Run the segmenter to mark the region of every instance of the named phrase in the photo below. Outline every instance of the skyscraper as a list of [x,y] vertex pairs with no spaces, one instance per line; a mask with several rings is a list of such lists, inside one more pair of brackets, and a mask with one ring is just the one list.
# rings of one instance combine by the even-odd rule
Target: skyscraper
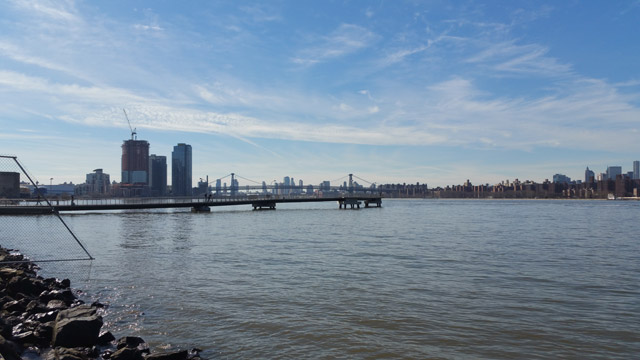
[[191,196],[192,192],[192,149],[190,144],[180,143],[173,147],[172,158],[172,188],[174,196]]
[[149,143],[144,140],[125,140],[122,146],[122,156],[121,167],[122,183],[131,185],[135,184],[140,185],[144,185],[148,184],[149,156]]
[[152,196],[165,196],[167,187],[167,163],[166,156],[162,156],[151,154],[149,157],[149,185],[151,192]]
[[285,176],[283,180],[283,194],[289,194],[290,190],[290,185],[291,187],[290,180],[289,176]]
[[633,179],[640,179],[640,161],[637,160],[633,162]]
[[587,167],[585,171],[585,178],[584,182],[586,183],[590,183],[595,181],[595,173]]
[[607,175],[607,179],[610,180],[616,180],[617,175],[621,175],[622,173],[622,167],[620,166],[609,166],[606,173]]

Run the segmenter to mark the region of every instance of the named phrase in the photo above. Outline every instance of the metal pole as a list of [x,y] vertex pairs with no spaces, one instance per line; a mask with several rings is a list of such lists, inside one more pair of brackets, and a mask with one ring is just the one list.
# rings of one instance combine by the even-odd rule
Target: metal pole
[[[54,213],[79,245],[89,257],[89,260],[95,260],[88,251],[64,221],[60,216],[58,211],[54,208],[47,198],[43,196],[44,199],[49,206],[52,210],[52,213]],[[39,191],[37,186],[23,167],[17,159],[17,157],[13,157],[14,160],[19,167],[31,182],[39,193]]]

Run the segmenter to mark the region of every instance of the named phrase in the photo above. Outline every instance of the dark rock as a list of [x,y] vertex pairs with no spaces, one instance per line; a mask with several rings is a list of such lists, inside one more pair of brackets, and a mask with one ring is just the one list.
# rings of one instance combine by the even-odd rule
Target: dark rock
[[4,337],[6,338],[11,336],[12,332],[12,328],[13,326],[6,321],[5,320],[4,318],[0,318],[0,336]]
[[[7,281],[14,277],[20,276],[24,276],[25,275],[24,271],[16,269],[5,267],[0,269],[0,278]],[[0,257],[0,261],[2,261],[1,259]]]
[[86,303],[82,300],[78,299],[74,300],[73,303],[69,306],[72,307],[76,307],[84,304]]
[[31,314],[43,312],[47,311],[46,310],[46,309],[40,302],[36,300],[31,300],[27,305],[25,309],[25,311]]
[[40,302],[47,303],[52,300],[60,300],[64,301],[67,305],[71,305],[76,299],[76,298],[72,291],[68,288],[63,290],[58,289],[58,290],[43,291],[39,296]]
[[86,360],[88,357],[87,350],[80,348],[72,348],[58,347],[54,349],[55,359],[58,360]]
[[33,321],[37,321],[43,323],[54,321],[57,317],[59,310],[52,310],[52,311],[37,313],[31,315],[28,319]]
[[6,287],[8,294],[16,294],[21,293],[28,296],[37,296],[46,289],[43,282],[33,278],[27,277],[13,277],[8,283]]
[[101,355],[103,359],[110,359],[111,355],[112,357],[113,351],[109,350],[105,350]]
[[91,306],[97,308],[104,308],[107,306],[97,301],[96,301],[92,303]]
[[107,345],[116,340],[112,333],[108,331],[107,331],[100,334],[98,340],[98,345],[104,346]]
[[96,314],[97,309],[94,308],[88,305],[81,305],[76,307],[65,310],[60,311],[58,315],[56,320],[59,321],[64,319],[68,319],[80,317],[85,317],[92,316]]
[[0,336],[0,354],[6,360],[21,360],[19,353],[20,349],[14,342],[7,340],[2,336]]
[[81,316],[68,317],[62,313],[74,310],[70,309],[59,312],[53,331],[53,338],[52,343],[54,346],[71,347],[89,347],[97,344],[100,330],[103,324],[101,317],[96,315],[87,315],[91,312],[79,313]]
[[33,331],[24,331],[26,332],[18,333],[13,335],[13,341],[24,346],[33,345],[37,345],[41,342],[40,340]]
[[4,310],[8,312],[23,312],[26,308],[24,301],[13,300],[6,303],[2,306],[2,310]]
[[117,343],[117,349],[121,349],[125,347],[134,348],[138,347],[140,345],[145,343],[145,341],[141,338],[139,337],[127,336],[126,337],[120,338]]
[[46,308],[50,310],[52,309],[55,310],[61,310],[66,309],[69,307],[68,306],[63,300],[53,299],[55,300],[50,300],[47,304]]
[[188,351],[186,350],[182,350],[184,351],[169,352],[165,353],[154,353],[145,357],[146,360],[187,360],[188,356]]
[[110,356],[110,360],[143,360],[141,351],[135,348],[125,346],[115,352]]
[[89,358],[95,358],[99,357],[100,353],[100,350],[98,346],[94,346],[89,349],[88,348],[87,354]]
[[60,285],[64,288],[69,288],[71,286],[70,281],[69,279],[63,279],[60,283]]
[[43,323],[37,326],[35,331],[34,332],[34,333],[38,338],[40,340],[39,344],[44,345],[49,344],[53,336],[53,332],[55,324],[52,320],[51,322],[49,322]]

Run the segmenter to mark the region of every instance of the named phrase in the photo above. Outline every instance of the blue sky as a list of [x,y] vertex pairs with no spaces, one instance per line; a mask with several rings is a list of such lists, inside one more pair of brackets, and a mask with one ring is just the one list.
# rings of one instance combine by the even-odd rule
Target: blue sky
[[509,179],[542,181],[559,172],[580,180],[586,166],[603,173],[608,165],[619,165],[630,172],[632,161],[640,159],[640,1],[628,1],[235,1],[102,1],[1,1],[0,11],[0,153],[16,155],[41,182],[84,181],[85,174],[99,167],[120,182],[121,143],[131,135],[122,111],[125,107],[140,139],[150,141],[152,153],[170,157],[173,145],[183,141],[193,146],[193,180],[209,175],[211,180],[234,172],[247,178],[267,182],[289,176],[314,184],[353,173],[373,183],[418,182],[432,186],[464,183],[494,183]]

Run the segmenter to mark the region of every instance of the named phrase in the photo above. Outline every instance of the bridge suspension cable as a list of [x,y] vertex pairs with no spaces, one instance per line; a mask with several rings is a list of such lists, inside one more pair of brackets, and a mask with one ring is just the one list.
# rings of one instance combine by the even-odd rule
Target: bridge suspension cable
[[370,185],[372,185],[375,183],[366,180],[362,178],[355,175],[352,176],[357,179],[358,179],[367,183]]
[[342,180],[348,178],[348,175],[346,175],[344,176],[334,180],[331,180],[331,182],[334,182]]
[[263,184],[261,182],[255,181],[244,177],[237,174],[235,174],[236,177],[259,185]]

